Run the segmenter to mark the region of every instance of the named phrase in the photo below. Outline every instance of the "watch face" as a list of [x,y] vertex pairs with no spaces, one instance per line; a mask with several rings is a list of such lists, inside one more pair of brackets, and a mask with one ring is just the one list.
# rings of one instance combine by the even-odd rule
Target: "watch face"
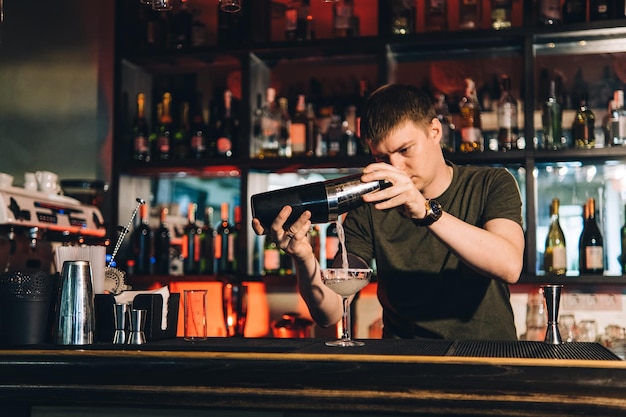
[[436,220],[437,219],[442,215],[442,208],[440,204],[436,201],[435,200],[431,200],[429,201],[432,212],[431,217]]

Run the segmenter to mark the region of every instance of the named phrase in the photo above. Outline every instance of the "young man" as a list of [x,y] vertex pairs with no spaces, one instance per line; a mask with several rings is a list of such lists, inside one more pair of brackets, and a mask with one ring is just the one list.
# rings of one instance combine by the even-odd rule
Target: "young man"
[[[393,186],[365,196],[366,205],[349,212],[344,223],[347,250],[354,262],[363,267],[376,258],[379,299],[383,307],[384,337],[490,340],[517,340],[508,285],[517,282],[523,266],[524,236],[522,225],[520,192],[514,179],[504,168],[457,166],[444,159],[440,144],[442,129],[430,99],[414,86],[393,84],[379,88],[369,97],[363,109],[361,131],[377,162],[364,167],[362,178],[363,182],[388,180]],[[253,228],[257,234],[269,234],[294,260],[298,278],[298,288],[316,322],[324,327],[340,320],[342,312],[340,298],[321,282],[318,263],[306,236],[310,226],[310,213],[306,212],[285,232],[282,227],[292,210],[286,205],[268,230],[264,230],[257,219],[253,219]]]

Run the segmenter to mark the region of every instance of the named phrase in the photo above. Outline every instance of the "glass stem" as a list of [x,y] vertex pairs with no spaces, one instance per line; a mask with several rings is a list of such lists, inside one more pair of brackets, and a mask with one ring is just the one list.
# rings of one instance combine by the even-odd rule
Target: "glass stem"
[[343,300],[343,305],[342,328],[343,326],[342,333],[342,340],[350,340],[351,338],[350,332],[351,326],[350,308],[349,297],[343,297],[342,302]]

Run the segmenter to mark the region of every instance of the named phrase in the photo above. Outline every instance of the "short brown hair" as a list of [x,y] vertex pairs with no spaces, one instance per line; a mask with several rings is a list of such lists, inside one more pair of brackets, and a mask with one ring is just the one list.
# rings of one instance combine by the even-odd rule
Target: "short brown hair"
[[362,142],[376,144],[383,140],[395,129],[407,122],[411,121],[427,130],[436,114],[433,103],[427,94],[413,85],[401,84],[387,84],[374,91],[367,99],[362,110],[361,127]]

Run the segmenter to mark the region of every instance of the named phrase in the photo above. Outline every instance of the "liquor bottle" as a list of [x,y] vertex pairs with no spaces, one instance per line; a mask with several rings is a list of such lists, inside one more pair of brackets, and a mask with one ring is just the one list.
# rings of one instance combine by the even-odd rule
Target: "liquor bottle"
[[259,158],[273,158],[278,157],[281,114],[278,106],[276,102],[276,90],[271,87],[266,90],[266,102],[262,109],[261,124],[262,137]]
[[194,203],[189,203],[188,207],[187,216],[188,223],[184,226],[183,233],[182,253],[183,261],[183,269],[185,274],[196,274],[200,273],[200,252],[201,248],[200,243],[203,231],[201,226],[196,221],[197,205]]
[[497,30],[501,29],[510,28],[512,24],[511,20],[512,18],[512,0],[491,0],[491,27]]
[[358,21],[354,14],[354,7],[353,0],[340,0],[333,3],[333,36],[337,38],[342,38],[358,36]]
[[415,0],[391,0],[391,33],[394,35],[405,35],[415,33],[416,7]]
[[501,95],[498,101],[497,117],[499,130],[498,131],[498,146],[501,151],[506,151],[520,149],[524,148],[519,138],[518,123],[518,108],[517,101],[511,92],[511,81],[508,75],[504,74],[501,77]]
[[216,274],[229,274],[234,273],[233,264],[235,253],[233,227],[229,222],[229,204],[225,202],[221,204],[221,222],[217,229],[215,241],[215,257],[217,269]]
[[461,138],[460,151],[465,153],[474,152],[482,152],[484,148],[484,142],[482,134],[481,115],[481,109],[476,95],[475,82],[471,79],[466,77],[465,82],[466,84],[465,93],[459,105],[461,114]]
[[167,207],[162,207],[160,211],[160,223],[154,237],[154,243],[155,273],[159,275],[169,275],[170,271],[170,251],[171,233],[167,223],[168,209]]
[[566,241],[559,220],[559,198],[553,198],[550,208],[550,225],[546,239],[544,255],[544,270],[547,275],[565,275],[567,267],[566,250]]
[[482,16],[481,5],[481,1],[477,0],[459,0],[459,27],[462,29],[480,29],[482,25],[481,24]]
[[289,133],[291,140],[291,149],[293,157],[306,155],[307,150],[308,120],[306,110],[305,95],[299,94],[293,117],[291,119],[290,129]]
[[359,140],[356,134],[356,105],[351,104],[346,107],[342,124],[343,137],[341,143],[343,148],[341,154],[347,156],[356,156],[359,152]]
[[136,112],[132,127],[133,159],[135,160],[149,162],[151,157],[149,142],[149,136],[150,134],[148,125],[145,116],[145,97],[144,93],[140,93],[137,95]]
[[295,41],[310,40],[314,38],[313,29],[313,18],[310,12],[310,0],[294,0],[289,2],[285,11],[285,22],[286,20],[285,36],[286,40]]
[[585,209],[587,216],[580,239],[579,250],[580,274],[603,274],[604,270],[604,256],[603,237],[596,221],[595,204],[595,199],[589,197]]
[[263,140],[262,119],[263,121],[263,111],[262,94],[257,92],[256,101],[256,105],[252,111],[252,135],[250,149],[250,158],[257,158],[261,156],[261,151]]
[[266,236],[264,241],[263,256],[263,275],[276,275],[279,273],[280,265],[280,250],[277,244],[270,239],[269,236]]
[[186,159],[189,153],[189,133],[190,129],[189,124],[189,116],[190,106],[188,101],[184,101],[181,106],[179,122],[178,123],[178,128],[174,131],[172,145],[172,154],[174,159],[182,160]]
[[342,119],[340,115],[333,112],[327,130],[325,137],[326,147],[326,155],[334,157],[342,156],[342,150],[344,149],[343,142],[343,132]]
[[609,134],[608,138],[610,142],[609,143],[614,146],[626,146],[626,110],[624,107],[624,90],[615,90],[613,96],[612,106],[609,119]]
[[193,107],[189,130],[189,154],[192,159],[203,159],[209,157],[209,151],[208,147],[209,141],[209,132],[203,111],[202,101],[202,97],[199,92],[198,95],[195,106]]
[[589,11],[590,21],[605,20],[612,19],[616,18],[615,11],[616,5],[616,1],[612,0],[590,0]]
[[156,136],[155,153],[156,159],[162,160],[166,160],[170,159],[171,149],[172,121],[171,112],[171,105],[172,97],[170,93],[166,92],[163,96],[161,113],[158,126],[156,130],[157,138]]
[[582,23],[586,21],[587,5],[586,0],[566,0],[563,6],[563,22],[567,24],[576,23]]
[[278,156],[281,157],[286,157],[288,158],[292,156],[291,140],[290,136],[291,124],[291,118],[289,114],[288,107],[288,99],[282,96],[279,100],[280,118],[279,141]]
[[317,133],[316,118],[315,111],[313,103],[307,103],[306,108],[306,148],[305,152],[306,156],[314,156],[317,146]]
[[621,249],[620,262],[622,273],[622,274],[626,274],[626,205],[624,210],[625,216],[625,220],[623,226],[622,226],[620,231],[621,243]]
[[213,226],[213,207],[208,206],[205,209],[202,228],[201,251],[200,272],[204,274],[214,274],[215,272],[214,244],[216,232]]
[[455,148],[454,131],[455,127],[453,123],[445,95],[441,92],[437,92],[435,95],[435,102],[434,104],[438,119],[442,126],[442,134],[440,144],[443,150],[447,152],[454,152]]
[[311,225],[311,227],[308,234],[310,243],[312,247],[315,258],[321,263],[322,261],[320,257],[321,253],[321,234],[319,225]]
[[337,230],[337,226],[336,222],[333,222],[328,225],[326,229],[325,248],[326,268],[332,267],[334,262],[335,257],[339,252],[340,246],[340,242]]
[[564,148],[565,144],[563,140],[562,127],[562,109],[561,104],[557,101],[555,89],[555,81],[550,81],[549,94],[547,99],[543,104],[542,114],[543,134],[543,148],[551,150],[556,150]]
[[562,15],[562,10],[560,0],[539,0],[537,3],[537,20],[540,25],[554,25],[561,24],[563,20]]
[[425,31],[445,31],[448,29],[447,14],[447,0],[427,0],[425,7]]
[[577,149],[589,149],[595,147],[595,116],[591,109],[587,105],[586,98],[582,98],[574,119],[572,127],[572,133],[574,144]]
[[214,119],[215,123],[213,131],[215,132],[215,157],[232,157],[234,154],[235,143],[238,137],[239,129],[239,120],[237,114],[232,107],[233,101],[231,89],[225,89],[223,96],[223,102],[221,107],[219,107],[219,115]]
[[153,257],[153,232],[150,227],[149,214],[149,209],[147,204],[141,204],[139,210],[139,223],[134,231],[133,242],[134,273],[138,275],[145,275],[153,273],[152,259]]

